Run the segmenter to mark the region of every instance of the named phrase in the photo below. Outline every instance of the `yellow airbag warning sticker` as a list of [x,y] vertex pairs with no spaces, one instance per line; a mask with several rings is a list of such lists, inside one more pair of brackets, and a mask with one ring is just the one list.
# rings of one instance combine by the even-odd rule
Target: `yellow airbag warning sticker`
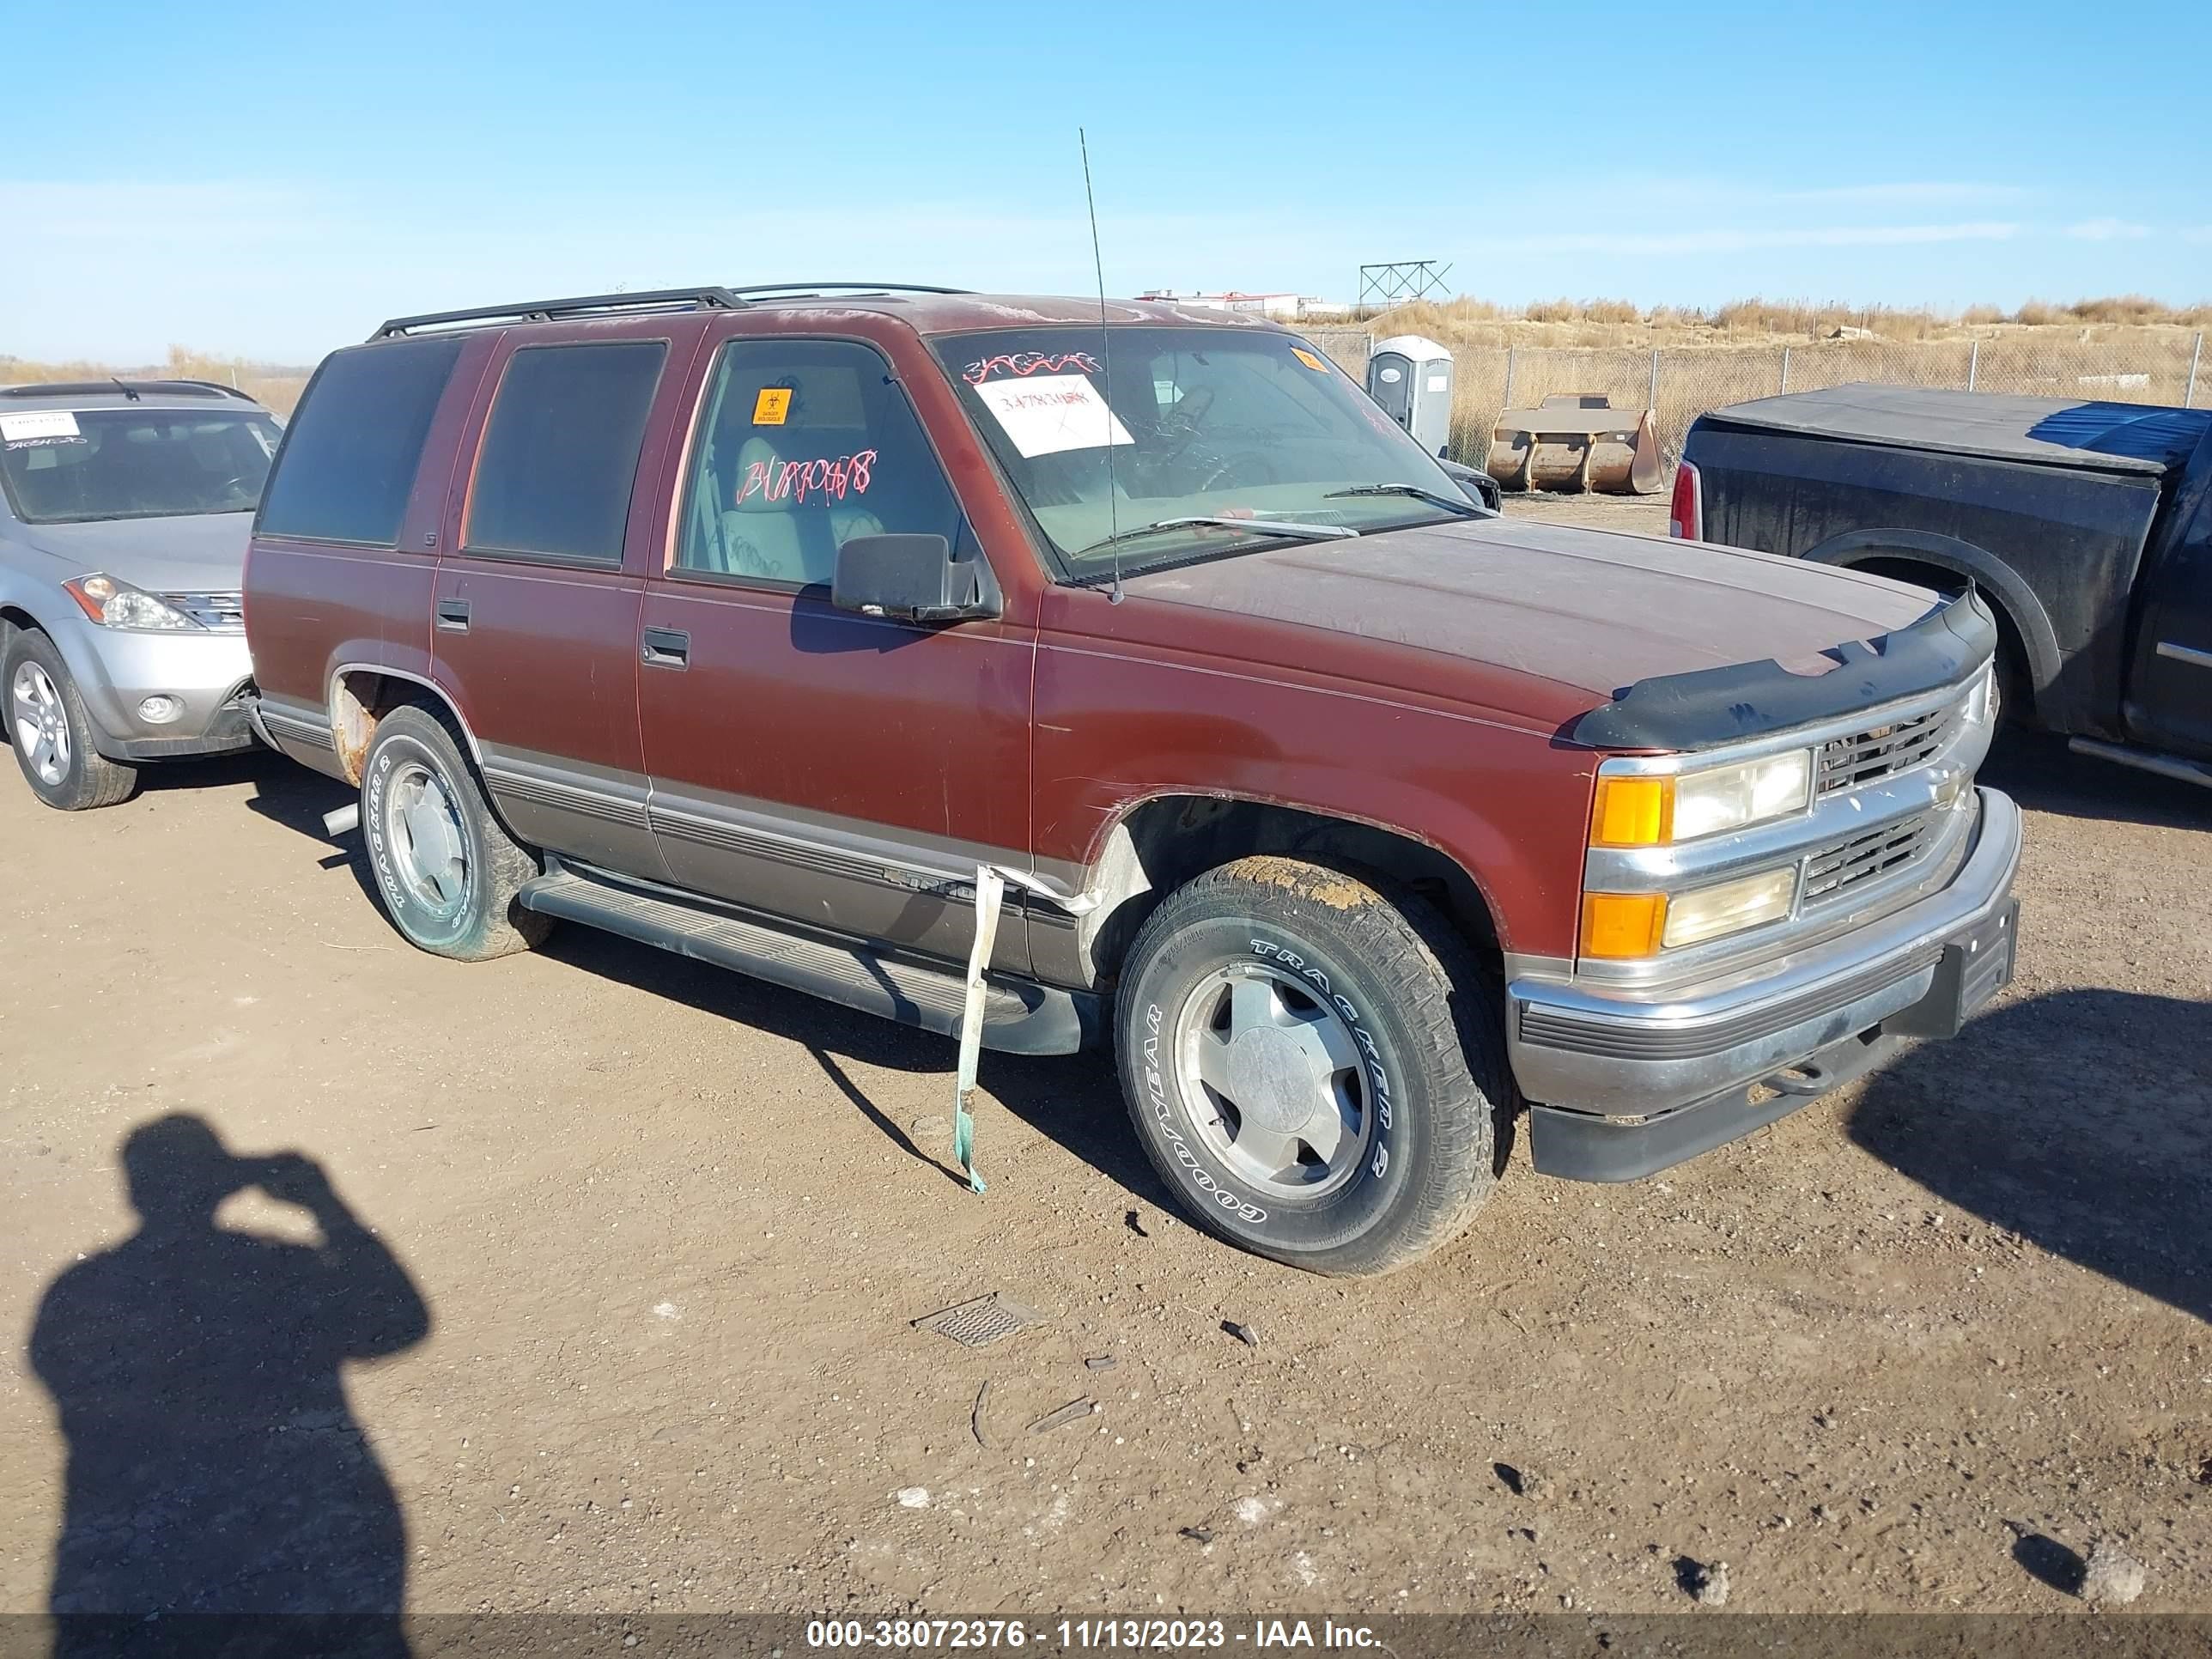
[[1327,372],[1327,365],[1324,361],[1315,354],[1301,347],[1294,346],[1291,348],[1294,356],[1306,367],[1316,372]]
[[793,392],[791,388],[773,386],[761,389],[757,395],[751,423],[757,426],[769,425],[779,426],[786,423]]

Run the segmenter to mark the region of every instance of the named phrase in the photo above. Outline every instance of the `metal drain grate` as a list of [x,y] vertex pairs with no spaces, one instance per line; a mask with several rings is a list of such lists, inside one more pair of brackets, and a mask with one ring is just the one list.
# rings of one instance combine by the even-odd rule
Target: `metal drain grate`
[[1036,1310],[995,1292],[932,1313],[912,1322],[913,1328],[940,1334],[967,1347],[981,1347],[1043,1322],[1043,1316]]

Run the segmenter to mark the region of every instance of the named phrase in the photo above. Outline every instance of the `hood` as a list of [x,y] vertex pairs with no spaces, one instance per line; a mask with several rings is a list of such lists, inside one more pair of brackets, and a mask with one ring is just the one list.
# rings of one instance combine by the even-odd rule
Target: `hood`
[[1486,519],[1292,546],[1127,580],[1130,595],[1254,617],[1449,655],[1575,688],[1603,702],[1640,680],[1759,660],[1805,663],[1820,652],[1901,629],[1929,613],[1929,595],[1908,586],[1811,563],[1730,548],[1527,521]]
[[239,592],[253,514],[246,512],[22,526],[17,532],[33,548],[68,568],[53,572],[57,581],[97,571],[153,592]]

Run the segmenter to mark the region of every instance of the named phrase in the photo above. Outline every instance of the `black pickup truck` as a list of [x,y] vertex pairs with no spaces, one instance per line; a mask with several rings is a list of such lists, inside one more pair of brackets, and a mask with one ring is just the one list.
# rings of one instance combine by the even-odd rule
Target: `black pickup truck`
[[2212,410],[1853,385],[1748,402],[1701,416],[1689,431],[1670,508],[1671,534],[1877,572],[1944,591],[1978,587],[1997,615],[2002,682],[2010,718],[2068,736],[2077,750],[2212,786]]

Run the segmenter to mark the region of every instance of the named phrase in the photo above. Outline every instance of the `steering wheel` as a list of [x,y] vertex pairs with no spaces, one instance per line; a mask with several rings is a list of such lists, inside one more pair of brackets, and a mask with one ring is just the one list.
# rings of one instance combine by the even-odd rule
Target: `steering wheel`
[[1215,458],[1200,486],[1201,491],[1227,487],[1271,485],[1281,481],[1273,459],[1259,451],[1248,451]]
[[1158,433],[1170,445],[1159,459],[1164,466],[1178,461],[1198,437],[1200,426],[1214,401],[1214,392],[1212,387],[1200,386],[1186,396],[1168,410],[1158,422]]

